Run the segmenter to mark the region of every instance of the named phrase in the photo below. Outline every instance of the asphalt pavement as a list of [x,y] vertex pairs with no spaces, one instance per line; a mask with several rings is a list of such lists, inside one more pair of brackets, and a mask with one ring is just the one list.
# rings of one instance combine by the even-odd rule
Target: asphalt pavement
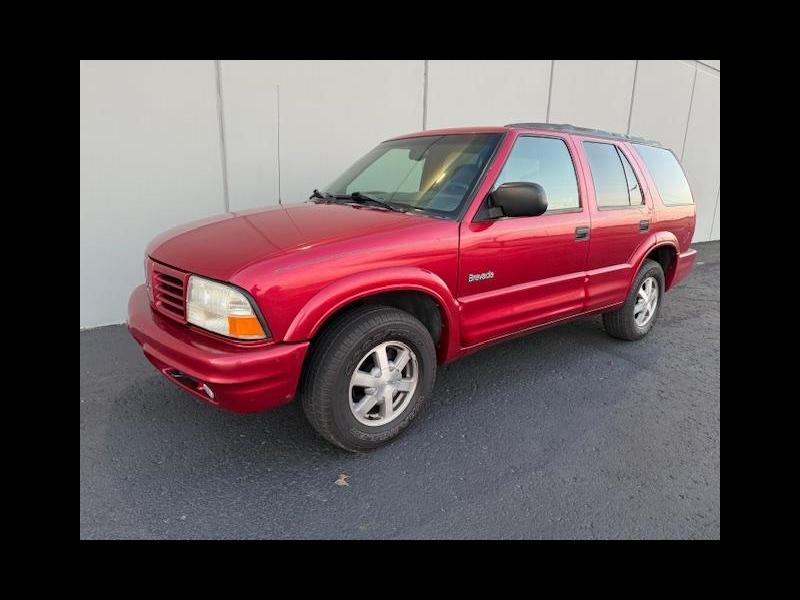
[[440,368],[433,399],[402,437],[373,453],[353,455],[329,446],[307,423],[298,402],[253,416],[226,413],[205,404],[170,383],[149,364],[123,325],[80,332],[80,535],[81,539],[138,538],[424,538],[451,539],[720,538],[720,243],[697,244],[698,262],[692,274],[666,296],[660,317],[650,335],[637,342],[616,341],[605,334],[599,317],[587,318],[503,343]]

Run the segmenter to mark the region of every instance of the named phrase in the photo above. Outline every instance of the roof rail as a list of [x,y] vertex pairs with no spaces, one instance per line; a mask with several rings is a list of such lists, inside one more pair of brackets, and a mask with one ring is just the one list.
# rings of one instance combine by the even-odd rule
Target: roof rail
[[570,124],[543,123],[527,122],[525,123],[516,123],[504,125],[508,128],[520,128],[550,130],[581,135],[589,135],[597,137],[627,141],[646,144],[650,145],[661,146],[659,142],[639,137],[596,129],[575,126]]

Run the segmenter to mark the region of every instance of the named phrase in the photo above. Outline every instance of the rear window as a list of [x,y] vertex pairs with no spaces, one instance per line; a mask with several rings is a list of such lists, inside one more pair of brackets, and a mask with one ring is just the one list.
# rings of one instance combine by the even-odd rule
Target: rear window
[[666,205],[682,205],[693,204],[693,198],[683,170],[674,154],[667,149],[639,144],[633,144],[646,165],[654,182],[662,201]]

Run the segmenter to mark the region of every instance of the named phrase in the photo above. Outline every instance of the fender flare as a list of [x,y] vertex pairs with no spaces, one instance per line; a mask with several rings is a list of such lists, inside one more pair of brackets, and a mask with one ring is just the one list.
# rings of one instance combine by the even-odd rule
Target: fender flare
[[357,300],[382,293],[397,291],[418,291],[426,294],[438,304],[442,318],[442,334],[439,346],[439,360],[443,361],[458,348],[459,330],[458,306],[446,283],[435,273],[415,267],[393,267],[371,270],[357,273],[335,281],[318,291],[301,309],[290,324],[284,337],[285,341],[303,341],[312,339],[327,320],[339,310]]
[[631,276],[628,285],[629,291],[635,277],[647,256],[654,250],[661,247],[670,247],[675,253],[676,259],[665,273],[665,291],[670,289],[672,279],[674,275],[676,262],[679,255],[679,247],[677,237],[671,232],[655,232],[642,244],[638,247],[631,260]]

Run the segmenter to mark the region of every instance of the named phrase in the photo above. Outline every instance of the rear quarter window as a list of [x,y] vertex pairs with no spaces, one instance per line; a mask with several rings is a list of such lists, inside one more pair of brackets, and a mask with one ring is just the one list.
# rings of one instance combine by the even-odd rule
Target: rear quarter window
[[683,170],[675,155],[667,149],[639,144],[632,144],[644,162],[653,180],[663,204],[668,205],[690,205],[694,203],[690,189]]
[[636,178],[626,159],[613,144],[594,142],[584,142],[584,148],[589,164],[598,208],[619,208],[642,204],[642,196]]

